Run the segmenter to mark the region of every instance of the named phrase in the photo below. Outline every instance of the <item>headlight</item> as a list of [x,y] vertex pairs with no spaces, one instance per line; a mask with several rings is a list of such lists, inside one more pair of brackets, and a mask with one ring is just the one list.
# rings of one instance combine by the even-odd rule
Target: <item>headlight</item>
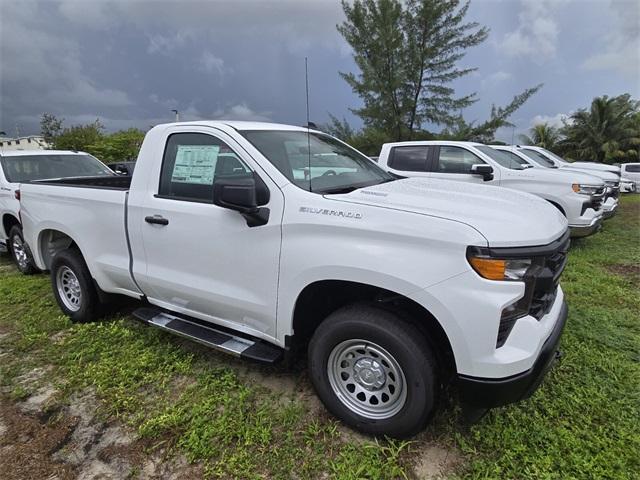
[[601,187],[600,186],[581,184],[574,183],[573,185],[572,183],[572,190],[577,193],[587,195],[592,195],[596,194]]
[[475,271],[482,277],[489,280],[506,281],[523,281],[526,273],[532,263],[532,259],[499,259],[482,256],[468,256],[469,262]]

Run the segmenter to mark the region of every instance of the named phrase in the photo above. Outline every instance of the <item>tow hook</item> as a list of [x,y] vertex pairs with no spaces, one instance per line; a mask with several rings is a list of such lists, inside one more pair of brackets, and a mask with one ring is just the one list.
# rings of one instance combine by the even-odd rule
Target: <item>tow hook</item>
[[556,350],[555,355],[555,361],[560,361],[564,355],[564,353],[562,351],[558,350]]

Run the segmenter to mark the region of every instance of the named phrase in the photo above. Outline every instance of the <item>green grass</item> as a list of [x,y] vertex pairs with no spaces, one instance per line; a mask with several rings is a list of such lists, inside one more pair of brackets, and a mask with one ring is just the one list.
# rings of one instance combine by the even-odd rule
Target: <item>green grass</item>
[[454,411],[441,412],[428,432],[411,443],[381,440],[355,441],[326,414],[320,414],[293,392],[283,398],[237,372],[249,369],[265,375],[281,372],[216,354],[137,323],[124,314],[96,323],[74,326],[57,310],[46,275],[20,276],[4,256],[0,261],[0,334],[9,334],[0,341],[3,356],[0,365],[0,385],[15,402],[31,394],[18,377],[36,367],[52,366],[43,381],[55,384],[61,392],[57,400],[62,405],[75,393],[90,390],[98,396],[101,415],[125,422],[153,447],[171,447],[201,465],[206,476],[226,478],[328,478],[353,479],[414,478],[413,463],[425,444],[435,439],[463,453],[464,462],[453,475],[460,478],[532,479],[571,478],[640,478],[640,290],[637,267],[640,263],[640,195],[623,197],[620,213],[596,236],[574,242],[562,284],[571,310],[563,341],[564,357],[531,400],[490,412],[478,425],[468,429],[457,424]]

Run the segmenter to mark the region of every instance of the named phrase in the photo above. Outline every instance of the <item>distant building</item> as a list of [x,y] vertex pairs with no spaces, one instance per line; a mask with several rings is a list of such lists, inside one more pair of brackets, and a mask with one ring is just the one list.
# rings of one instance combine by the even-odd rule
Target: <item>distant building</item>
[[45,141],[44,137],[37,135],[27,136],[14,138],[4,137],[0,137],[0,151],[11,150],[42,150],[51,148],[51,145]]

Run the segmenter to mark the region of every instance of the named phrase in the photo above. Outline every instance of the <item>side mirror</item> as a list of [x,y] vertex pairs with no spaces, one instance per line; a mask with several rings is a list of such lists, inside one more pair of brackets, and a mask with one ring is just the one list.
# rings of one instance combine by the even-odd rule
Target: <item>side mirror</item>
[[267,224],[269,216],[269,208],[258,208],[258,191],[255,178],[251,176],[248,177],[244,176],[239,178],[227,177],[220,177],[215,180],[213,186],[213,203],[218,206],[239,212],[247,221],[247,225],[251,227]]
[[474,164],[471,168],[471,174],[478,175],[482,176],[483,181],[488,181],[493,180],[494,176],[493,172],[493,168],[489,165],[485,164]]

